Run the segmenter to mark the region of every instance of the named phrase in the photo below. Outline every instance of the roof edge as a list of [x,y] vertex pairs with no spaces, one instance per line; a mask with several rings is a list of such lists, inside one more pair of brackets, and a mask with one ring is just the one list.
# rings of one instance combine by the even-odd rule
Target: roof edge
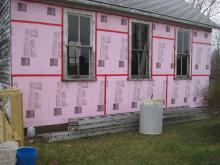
[[220,25],[218,25],[214,22],[212,20],[210,21],[214,24],[213,25],[200,23],[188,20],[183,19],[170,16],[147,11],[139,10],[130,8],[125,6],[117,5],[112,5],[107,3],[101,2],[103,3],[93,0],[94,1],[88,0],[47,0],[47,1],[54,2],[62,3],[60,2],[75,3],[89,6],[98,7],[107,8],[107,9],[130,13],[131,14],[137,14],[154,18],[159,19],[167,20],[180,23],[206,28],[213,29],[220,29]]

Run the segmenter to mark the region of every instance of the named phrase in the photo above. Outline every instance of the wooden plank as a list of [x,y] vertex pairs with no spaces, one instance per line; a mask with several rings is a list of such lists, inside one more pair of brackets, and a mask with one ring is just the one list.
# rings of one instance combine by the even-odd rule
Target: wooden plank
[[[139,124],[139,118],[140,112],[136,112],[134,113],[116,114],[112,115],[102,116],[89,117],[77,119],[70,119],[69,127],[69,131],[44,134],[44,137],[50,141],[55,141],[71,139],[79,138],[83,137],[92,136],[108,133],[119,132],[125,130],[138,130]],[[185,106],[181,111],[179,108],[166,111],[164,111],[163,120],[164,124],[170,124],[186,122],[186,121],[199,120],[206,118],[209,116],[207,111],[203,108],[204,109],[192,108],[188,108],[188,110]]]
[[[24,145],[24,136],[23,117],[23,113],[22,98],[22,94],[18,91],[20,90],[12,89],[7,89],[5,90],[0,91],[0,97],[2,98],[3,104],[4,106],[6,103],[6,97],[10,104],[10,114],[9,116],[6,112],[5,106],[2,107],[3,119],[3,141],[10,140],[20,141],[20,145]],[[7,130],[6,127],[6,121],[7,123]],[[9,134],[6,136],[7,132]]]
[[81,132],[73,133],[66,131],[67,132],[58,133],[54,133],[46,135],[43,136],[47,139],[48,142],[64,140],[68,140],[73,139],[85,137],[92,136],[100,135],[108,133],[113,133],[126,131],[133,130],[137,130],[137,127],[123,127],[119,128],[111,128],[100,130],[102,129],[98,130],[91,131],[85,132]]

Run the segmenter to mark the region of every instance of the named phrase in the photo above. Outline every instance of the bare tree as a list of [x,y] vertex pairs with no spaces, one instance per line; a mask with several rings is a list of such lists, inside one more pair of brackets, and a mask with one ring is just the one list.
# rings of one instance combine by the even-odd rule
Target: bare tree
[[214,18],[215,16],[220,14],[220,9],[219,11],[220,5],[220,0],[186,0],[189,4],[193,6],[202,13],[207,16],[211,18]]

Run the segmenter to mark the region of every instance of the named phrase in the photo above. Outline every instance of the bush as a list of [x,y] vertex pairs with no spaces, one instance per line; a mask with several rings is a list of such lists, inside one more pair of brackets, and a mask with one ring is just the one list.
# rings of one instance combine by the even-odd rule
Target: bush
[[208,107],[211,112],[216,112],[216,111],[220,112],[220,52],[218,47],[213,53],[213,55],[211,65],[212,67],[210,80],[210,84],[208,96]]

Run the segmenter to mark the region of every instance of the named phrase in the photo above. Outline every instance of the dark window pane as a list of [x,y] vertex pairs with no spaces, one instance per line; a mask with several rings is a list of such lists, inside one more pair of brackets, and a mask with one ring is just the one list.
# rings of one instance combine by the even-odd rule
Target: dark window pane
[[140,24],[141,28],[141,33],[140,37],[141,39],[141,45],[140,49],[148,50],[148,26],[143,24]]
[[140,39],[139,38],[141,37],[139,36],[140,34],[139,30],[140,31],[138,24],[134,23],[132,23],[132,49],[139,49],[139,47],[140,43],[139,45]]
[[80,64],[80,75],[89,75],[90,61],[90,50],[92,49],[88,48],[81,48]]
[[177,75],[181,75],[181,56],[179,55],[177,55]]
[[187,76],[188,74],[188,70],[187,72],[188,68],[188,56],[182,56],[182,75]]
[[78,26],[79,20],[78,22],[79,17],[74,15],[68,15],[68,44],[70,40],[71,41],[77,42],[79,41],[78,36],[79,31]]
[[178,39],[177,44],[177,53],[183,53],[183,32],[182,31],[178,31],[178,34],[177,39]]
[[135,76],[145,78],[149,76],[149,60],[148,51],[147,51],[149,48],[149,26],[145,24],[137,23],[132,23],[132,50],[131,65],[131,73],[135,78]]
[[69,47],[68,52],[68,75],[78,75],[79,71],[79,48],[75,47]]
[[136,51],[132,51],[131,62],[131,75],[138,75],[138,52]]
[[146,50],[150,49],[148,47],[148,37],[149,39],[148,33],[148,29],[149,31],[148,25],[137,23],[133,23],[132,26],[132,49],[142,49]]
[[81,45],[90,45],[90,19],[89,17],[85,17],[81,16],[80,19],[80,39]]
[[147,71],[148,73],[147,68],[148,68],[147,65],[148,58],[147,54],[149,54],[145,51],[140,51],[139,53],[139,57],[138,62],[139,60],[138,65],[138,75],[140,75],[142,77],[146,77],[147,75]]
[[184,32],[184,54],[189,54],[189,53],[190,49],[189,51],[190,47],[190,33],[188,32]]

